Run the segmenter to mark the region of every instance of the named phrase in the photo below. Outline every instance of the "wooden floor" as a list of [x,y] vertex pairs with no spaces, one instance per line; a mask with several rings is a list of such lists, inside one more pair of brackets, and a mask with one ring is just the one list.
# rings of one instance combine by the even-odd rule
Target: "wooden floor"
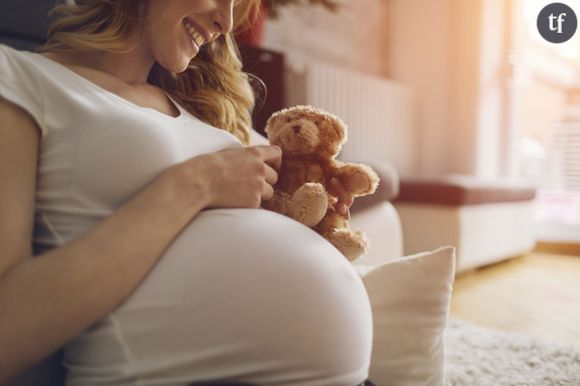
[[576,344],[580,347],[580,257],[539,252],[534,253],[458,276],[455,281],[451,307],[451,317],[471,321],[480,325],[491,327],[506,331],[516,331],[544,339]]

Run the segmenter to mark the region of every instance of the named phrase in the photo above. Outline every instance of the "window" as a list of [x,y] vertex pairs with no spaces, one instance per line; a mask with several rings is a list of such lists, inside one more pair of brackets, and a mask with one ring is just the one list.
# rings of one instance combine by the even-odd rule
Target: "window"
[[[510,58],[513,65],[511,103],[512,163],[516,176],[538,187],[537,209],[536,214],[538,238],[544,241],[565,241],[580,242],[580,30],[567,42],[554,45],[543,40],[536,28],[536,19],[540,9],[552,1],[528,0],[513,0],[512,47]],[[567,2],[580,16],[580,0]]]

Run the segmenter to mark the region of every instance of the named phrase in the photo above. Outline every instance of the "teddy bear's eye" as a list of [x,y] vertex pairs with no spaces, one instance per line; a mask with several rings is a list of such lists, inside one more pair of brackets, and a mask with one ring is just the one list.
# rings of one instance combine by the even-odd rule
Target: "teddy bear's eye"
[[291,122],[292,120],[292,118],[288,117],[286,118],[286,122]]

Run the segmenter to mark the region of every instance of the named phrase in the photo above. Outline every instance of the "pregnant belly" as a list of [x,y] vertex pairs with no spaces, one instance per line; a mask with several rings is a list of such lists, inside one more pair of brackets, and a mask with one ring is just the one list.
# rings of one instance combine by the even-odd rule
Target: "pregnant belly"
[[[101,343],[120,353],[108,357],[127,364],[127,368],[118,365],[116,372],[108,362],[107,374],[133,372],[135,376],[162,384],[183,381],[218,379],[234,379],[261,384],[281,384],[312,385],[335,370],[333,379],[319,384],[354,385],[367,370],[371,347],[372,327],[369,303],[362,282],[346,259],[330,244],[310,229],[284,216],[261,209],[216,209],[201,212],[177,237],[139,288],[99,327]],[[87,362],[104,363],[84,350],[77,350],[73,356],[86,358],[77,364],[85,370],[91,367]],[[85,341],[85,346],[98,345],[94,337]],[[92,351],[101,353],[108,350],[101,347]]]

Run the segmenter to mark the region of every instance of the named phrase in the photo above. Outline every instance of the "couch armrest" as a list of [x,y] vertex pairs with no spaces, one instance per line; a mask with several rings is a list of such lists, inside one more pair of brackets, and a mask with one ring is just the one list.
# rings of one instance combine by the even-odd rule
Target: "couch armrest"
[[354,200],[354,203],[350,209],[351,213],[355,213],[385,201],[391,201],[399,194],[399,177],[397,172],[393,165],[387,162],[373,163],[363,162],[372,168],[378,174],[380,181],[377,189],[375,193],[370,195],[359,197]]
[[366,255],[362,258],[355,260],[354,264],[371,264],[394,260],[400,258],[403,253],[403,242],[401,222],[397,212],[391,202],[383,201],[365,209],[359,210],[352,214],[350,224],[350,229],[364,232],[370,243],[370,245]]

